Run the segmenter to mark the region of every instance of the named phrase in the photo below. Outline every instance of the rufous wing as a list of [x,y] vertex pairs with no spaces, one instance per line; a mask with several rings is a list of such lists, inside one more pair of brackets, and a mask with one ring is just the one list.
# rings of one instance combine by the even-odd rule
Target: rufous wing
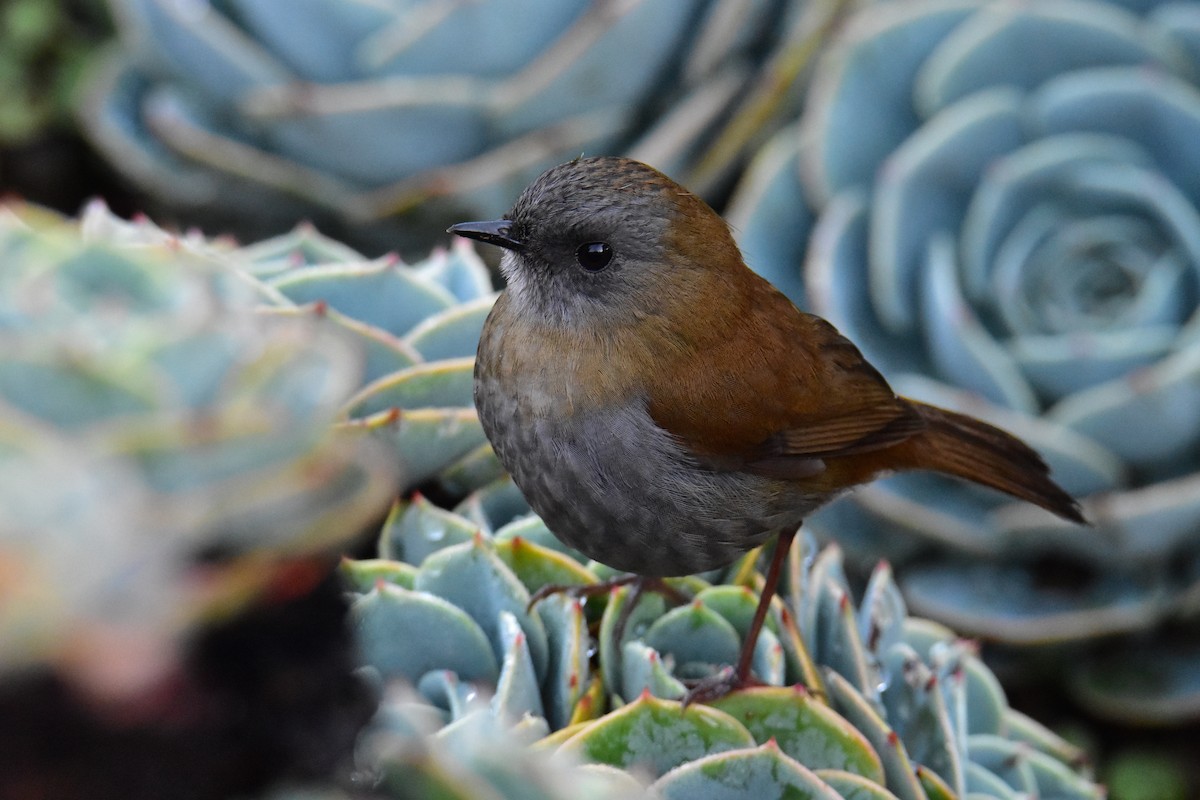
[[897,397],[879,373],[867,363],[856,347],[825,320],[799,311],[781,294],[762,281],[737,319],[715,324],[712,338],[685,360],[675,359],[649,392],[649,414],[701,460],[720,468],[736,469],[785,478],[805,478],[823,469],[824,459],[868,452],[889,447],[923,430],[926,423],[907,400]]

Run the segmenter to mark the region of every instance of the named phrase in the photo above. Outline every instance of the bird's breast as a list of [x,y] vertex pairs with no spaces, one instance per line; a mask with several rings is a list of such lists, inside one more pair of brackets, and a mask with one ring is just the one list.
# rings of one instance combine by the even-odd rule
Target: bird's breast
[[594,358],[541,341],[532,346],[505,338],[514,332],[489,324],[481,341],[476,374],[476,400],[481,422],[499,458],[531,505],[560,539],[600,562],[618,569],[661,575],[685,574],[722,566],[784,526],[796,526],[814,502],[786,484],[746,473],[705,469],[675,438],[656,424],[647,409],[645,396],[605,376]]

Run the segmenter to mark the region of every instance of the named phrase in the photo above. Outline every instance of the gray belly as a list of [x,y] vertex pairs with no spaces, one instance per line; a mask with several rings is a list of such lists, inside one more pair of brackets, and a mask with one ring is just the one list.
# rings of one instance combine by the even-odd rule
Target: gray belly
[[512,398],[488,391],[476,393],[481,422],[500,459],[533,508],[557,537],[595,560],[620,570],[651,576],[690,574],[723,566],[784,528],[794,528],[819,502],[785,482],[739,472],[715,471],[702,467],[652,420],[641,405],[620,411],[589,412],[566,419],[545,413],[533,398]]

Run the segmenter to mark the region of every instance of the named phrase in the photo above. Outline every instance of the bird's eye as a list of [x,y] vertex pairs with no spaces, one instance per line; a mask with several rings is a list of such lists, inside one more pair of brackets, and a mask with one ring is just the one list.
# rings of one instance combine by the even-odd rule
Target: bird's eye
[[576,257],[579,264],[586,270],[590,272],[597,272],[604,269],[611,261],[613,254],[611,246],[604,242],[592,242],[581,245],[576,252]]

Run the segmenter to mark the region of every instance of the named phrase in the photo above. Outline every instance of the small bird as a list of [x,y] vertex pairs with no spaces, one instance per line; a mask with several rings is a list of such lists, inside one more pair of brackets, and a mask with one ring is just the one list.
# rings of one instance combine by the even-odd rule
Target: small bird
[[687,700],[711,699],[750,682],[750,660],[788,549],[803,517],[855,486],[897,471],[930,470],[962,478],[1036,504],[1068,520],[1084,522],[1077,502],[1049,478],[1049,469],[1035,451],[1013,436],[974,418],[897,396],[854,345],[825,320],[797,309],[785,296],[746,266],[726,224],[704,201],[649,165],[621,157],[580,158],[550,169],[524,190],[503,220],[455,224],[448,232],[504,248],[500,269],[508,283],[483,326],[474,369],[474,399],[485,434],[530,505],[559,539],[602,564],[651,579],[717,569],[773,537],[779,538],[737,667],[690,691]]

